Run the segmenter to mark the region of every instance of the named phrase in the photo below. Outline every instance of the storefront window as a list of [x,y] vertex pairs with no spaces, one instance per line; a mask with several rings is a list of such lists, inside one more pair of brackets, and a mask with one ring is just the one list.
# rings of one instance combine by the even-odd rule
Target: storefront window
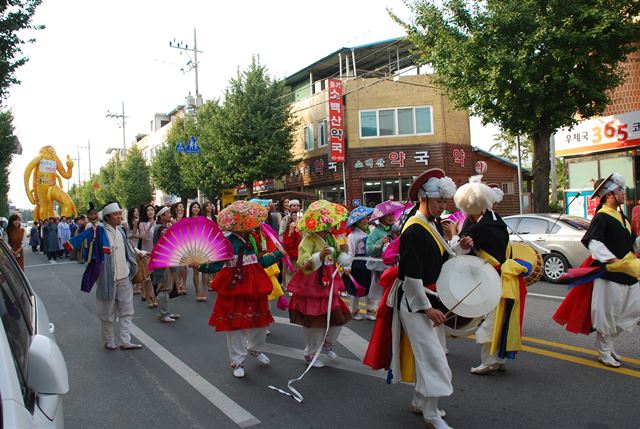
[[598,164],[596,160],[588,161],[573,163],[569,163],[569,189],[582,189],[591,185],[590,180],[598,178]]
[[408,192],[412,179],[410,178],[396,178],[394,179],[388,179],[365,181],[363,185],[363,204],[369,207],[372,207],[381,202],[391,199],[398,201],[402,201],[407,200]]
[[398,109],[398,134],[403,135],[414,134],[414,120],[413,109],[409,108],[403,109]]

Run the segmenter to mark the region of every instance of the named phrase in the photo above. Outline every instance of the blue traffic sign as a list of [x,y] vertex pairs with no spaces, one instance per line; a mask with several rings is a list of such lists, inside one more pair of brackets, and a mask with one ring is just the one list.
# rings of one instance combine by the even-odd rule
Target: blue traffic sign
[[190,154],[199,154],[200,152],[200,147],[197,142],[194,136],[191,136],[187,146],[186,145],[185,153]]
[[179,141],[176,147],[176,151],[177,153],[184,152],[182,153],[186,152],[186,149],[183,142],[181,141]]

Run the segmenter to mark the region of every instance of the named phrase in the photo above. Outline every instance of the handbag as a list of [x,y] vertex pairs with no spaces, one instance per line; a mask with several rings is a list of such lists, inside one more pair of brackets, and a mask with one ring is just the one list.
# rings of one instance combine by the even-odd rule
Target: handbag
[[143,282],[151,276],[148,269],[148,257],[136,254],[137,270],[132,282],[134,284],[139,284]]

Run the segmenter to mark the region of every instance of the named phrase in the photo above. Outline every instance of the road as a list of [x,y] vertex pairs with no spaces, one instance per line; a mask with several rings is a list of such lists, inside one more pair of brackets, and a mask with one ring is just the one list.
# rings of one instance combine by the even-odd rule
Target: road
[[[285,387],[288,380],[299,376],[305,368],[302,358],[303,339],[301,329],[288,323],[285,313],[274,311],[277,321],[270,328],[267,351],[272,363],[268,368],[260,368],[255,360],[248,360],[245,379],[234,379],[228,365],[225,337],[206,325],[215,297],[212,292],[207,303],[196,302],[191,282],[188,295],[171,300],[171,310],[184,316],[177,322],[168,326],[157,321],[155,312],[135,297],[134,337],[146,347],[136,351],[105,351],[100,338],[100,326],[95,314],[95,296],[79,291],[83,265],[65,260],[50,265],[43,255],[26,250],[26,273],[32,285],[47,307],[50,319],[56,325],[56,336],[67,362],[71,389],[64,401],[66,428],[133,428],[231,428],[245,427],[268,428],[424,428],[421,418],[409,412],[412,387],[406,384],[386,385],[384,371],[373,372],[360,363],[374,324],[369,321],[352,321],[344,328],[336,350],[341,357],[321,369],[313,369],[296,386],[306,399],[300,404],[267,386]],[[449,361],[453,373],[454,395],[440,401],[453,428],[640,428],[640,341],[638,333],[621,335],[616,348],[626,358],[621,369],[606,368],[597,362],[593,346],[594,338],[567,333],[549,319],[566,293],[566,286],[539,283],[530,287],[525,316],[524,348],[515,361],[509,362],[507,372],[484,376],[472,376],[468,370],[479,363],[479,347],[469,338],[448,339]]]

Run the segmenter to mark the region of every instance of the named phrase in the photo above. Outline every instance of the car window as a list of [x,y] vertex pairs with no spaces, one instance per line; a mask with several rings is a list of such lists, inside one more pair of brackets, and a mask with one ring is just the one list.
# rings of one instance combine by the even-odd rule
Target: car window
[[31,334],[30,324],[21,307],[21,304],[13,292],[13,288],[9,284],[11,281],[11,276],[5,275],[5,266],[0,259],[0,318],[4,327],[18,377],[25,403],[27,403],[29,391],[26,385],[28,361],[28,352],[30,344]]
[[549,223],[545,220],[536,218],[528,217],[523,217],[518,227],[518,234],[543,234],[547,233],[549,227]]
[[508,219],[503,219],[504,221],[508,226],[508,230],[509,234],[513,234],[516,230],[517,232],[517,228],[518,222],[521,220],[518,218],[510,218]]
[[561,218],[560,222],[561,222],[570,226],[576,229],[585,231],[589,228],[590,224],[590,221],[586,219],[578,218]]
[[0,272],[7,280],[5,285],[11,293],[14,298],[28,325],[30,334],[34,334],[34,329],[32,325],[33,315],[33,308],[32,304],[31,293],[26,284],[22,273],[8,253],[8,247],[4,246],[0,246]]

